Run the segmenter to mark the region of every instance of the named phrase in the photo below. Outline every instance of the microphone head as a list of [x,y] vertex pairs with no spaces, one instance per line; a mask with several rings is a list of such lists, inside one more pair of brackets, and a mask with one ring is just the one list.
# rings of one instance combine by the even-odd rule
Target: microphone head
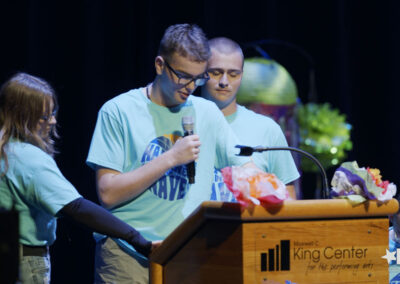
[[240,149],[240,150],[239,154],[235,154],[238,156],[251,156],[253,154],[254,150],[253,148],[248,146],[236,145],[235,147]]
[[182,126],[185,132],[193,132],[194,128],[194,120],[192,116],[183,116],[182,119]]

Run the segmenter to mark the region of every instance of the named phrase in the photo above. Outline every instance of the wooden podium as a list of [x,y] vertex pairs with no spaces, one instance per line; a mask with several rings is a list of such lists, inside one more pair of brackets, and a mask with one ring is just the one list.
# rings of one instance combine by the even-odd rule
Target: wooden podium
[[170,234],[159,248],[150,258],[150,283],[156,284],[163,283],[283,283],[287,280],[297,284],[324,283],[389,283],[388,262],[384,257],[388,248],[388,216],[398,211],[398,202],[394,199],[384,205],[371,201],[354,207],[346,200],[336,199],[334,200],[306,200],[286,201],[282,205],[266,208],[259,206],[243,210],[235,203],[205,202],[174,231]]

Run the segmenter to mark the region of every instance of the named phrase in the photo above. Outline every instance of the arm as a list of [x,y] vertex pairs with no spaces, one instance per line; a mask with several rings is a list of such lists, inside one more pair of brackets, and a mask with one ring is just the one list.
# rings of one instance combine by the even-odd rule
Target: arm
[[60,210],[60,214],[69,218],[95,231],[109,236],[123,239],[133,246],[137,251],[147,257],[153,249],[159,246],[160,242],[151,242],[144,239],[140,233],[130,226],[111,214],[106,210],[92,202],[82,198],[78,198],[67,204]]
[[293,184],[287,184],[286,187],[287,190],[291,199],[296,200],[297,198],[295,188]]
[[199,135],[191,135],[177,140],[172,148],[158,157],[142,166],[129,172],[123,173],[111,169],[98,167],[96,172],[97,188],[97,192],[102,205],[107,208],[111,208],[117,205],[132,199],[139,195],[160,178],[170,169],[177,166],[191,162],[198,158],[200,144]]

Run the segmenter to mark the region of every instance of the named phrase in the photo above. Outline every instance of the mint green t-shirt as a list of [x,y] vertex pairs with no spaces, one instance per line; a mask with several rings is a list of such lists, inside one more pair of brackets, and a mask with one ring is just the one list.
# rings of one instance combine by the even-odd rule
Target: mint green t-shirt
[[87,164],[94,169],[98,166],[112,169],[124,173],[138,168],[167,151],[179,137],[183,136],[182,121],[182,116],[193,116],[195,123],[194,132],[199,135],[201,143],[199,158],[195,163],[196,171],[195,184],[189,185],[185,166],[180,166],[170,169],[156,182],[137,197],[112,209],[113,214],[129,224],[142,233],[144,237],[150,240],[156,240],[163,239],[170,233],[202,202],[208,200],[211,194],[211,186],[214,177],[213,168],[222,168],[229,165],[240,165],[249,161],[248,157],[240,157],[235,155],[238,151],[234,147],[239,142],[223,116],[215,104],[198,97],[190,96],[186,102],[176,107],[169,108],[158,105],[150,101],[146,96],[143,88],[135,89],[111,99],[100,109],[87,160]]
[[[6,150],[9,166],[5,176],[0,178],[0,208],[10,209],[13,203],[19,214],[20,243],[27,245],[36,246],[51,245],[54,241],[56,237],[56,221],[55,214],[67,204],[81,196],[76,190],[71,183],[67,181],[58,168],[53,158],[39,148],[31,144],[22,142],[11,141],[6,145]],[[1,163],[2,170],[4,168],[4,159]]]
[[[286,147],[287,143],[286,139],[279,125],[272,119],[266,116],[258,114],[237,104],[237,111],[233,114],[225,117],[231,127],[240,141],[241,145],[249,146],[278,147]],[[299,174],[290,151],[267,151],[260,153],[253,153],[252,158],[253,162],[261,169],[269,173],[274,173],[285,185],[297,179]],[[236,201],[233,195],[225,186],[221,173],[216,168],[215,173],[214,182],[212,186],[211,200],[226,201]]]

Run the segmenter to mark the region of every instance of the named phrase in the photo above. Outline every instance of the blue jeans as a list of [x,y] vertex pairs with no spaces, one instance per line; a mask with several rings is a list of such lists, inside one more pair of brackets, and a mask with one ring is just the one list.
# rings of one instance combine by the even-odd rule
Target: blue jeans
[[19,273],[21,284],[50,284],[50,257],[48,252],[46,256],[22,256],[22,252],[20,255]]

